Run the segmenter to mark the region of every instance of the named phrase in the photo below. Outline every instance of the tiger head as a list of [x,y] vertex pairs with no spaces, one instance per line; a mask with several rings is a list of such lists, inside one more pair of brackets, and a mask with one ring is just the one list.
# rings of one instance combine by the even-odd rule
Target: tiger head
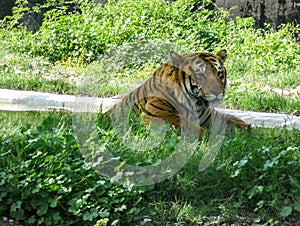
[[190,97],[196,99],[204,97],[208,102],[210,106],[218,106],[224,97],[227,80],[226,70],[224,66],[224,63],[227,57],[226,50],[222,50],[216,54],[202,53],[196,53],[180,55],[174,52],[170,52],[171,60],[172,64],[177,68],[178,68],[181,74],[181,80],[186,90]]

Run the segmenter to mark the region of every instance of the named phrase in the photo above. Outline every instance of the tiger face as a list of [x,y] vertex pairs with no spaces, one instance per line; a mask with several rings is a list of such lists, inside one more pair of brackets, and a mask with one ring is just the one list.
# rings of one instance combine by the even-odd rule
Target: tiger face
[[226,70],[224,66],[224,63],[227,57],[226,50],[223,50],[216,54],[200,53],[196,53],[180,55],[174,52],[170,53],[171,58],[171,62],[182,71],[182,78],[184,81],[185,87],[184,87],[191,98],[195,99],[204,97],[208,102],[210,106],[219,106],[224,97],[227,80]]

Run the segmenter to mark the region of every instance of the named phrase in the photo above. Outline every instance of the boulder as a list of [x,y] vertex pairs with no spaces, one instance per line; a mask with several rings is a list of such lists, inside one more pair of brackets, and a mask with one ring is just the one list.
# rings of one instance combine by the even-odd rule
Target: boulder
[[282,24],[290,23],[295,24],[300,24],[300,0],[215,0],[215,6],[222,7],[230,11],[233,18],[237,17],[246,17],[253,16],[256,20],[255,26],[258,27],[263,28],[265,23],[270,23],[274,28]]

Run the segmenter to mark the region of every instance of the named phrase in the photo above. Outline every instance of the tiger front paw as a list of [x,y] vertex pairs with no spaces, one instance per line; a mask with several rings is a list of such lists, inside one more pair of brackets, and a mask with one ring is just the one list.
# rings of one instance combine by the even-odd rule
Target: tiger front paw
[[232,116],[229,121],[229,124],[231,128],[237,128],[244,132],[246,132],[250,126],[251,125],[247,123],[241,119],[234,116]]
[[240,119],[234,123],[236,128],[240,129],[242,132],[246,132],[251,126],[251,125]]

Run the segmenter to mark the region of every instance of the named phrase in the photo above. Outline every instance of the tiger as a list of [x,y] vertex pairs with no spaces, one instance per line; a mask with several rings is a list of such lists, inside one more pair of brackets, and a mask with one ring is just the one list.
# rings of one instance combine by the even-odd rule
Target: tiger
[[122,110],[131,106],[133,111],[141,113],[144,122],[146,126],[153,122],[159,124],[162,120],[180,130],[184,123],[192,123],[196,125],[197,131],[202,138],[205,134],[205,127],[208,127],[212,120],[213,116],[221,117],[222,122],[231,128],[238,128],[245,132],[249,125],[241,119],[234,116],[219,112],[214,108],[221,103],[224,98],[227,85],[227,72],[224,63],[227,57],[227,51],[224,49],[215,54],[202,52],[196,53],[179,54],[173,51],[170,52],[170,59],[162,64],[144,83],[124,97],[111,109],[114,115],[124,114]]

